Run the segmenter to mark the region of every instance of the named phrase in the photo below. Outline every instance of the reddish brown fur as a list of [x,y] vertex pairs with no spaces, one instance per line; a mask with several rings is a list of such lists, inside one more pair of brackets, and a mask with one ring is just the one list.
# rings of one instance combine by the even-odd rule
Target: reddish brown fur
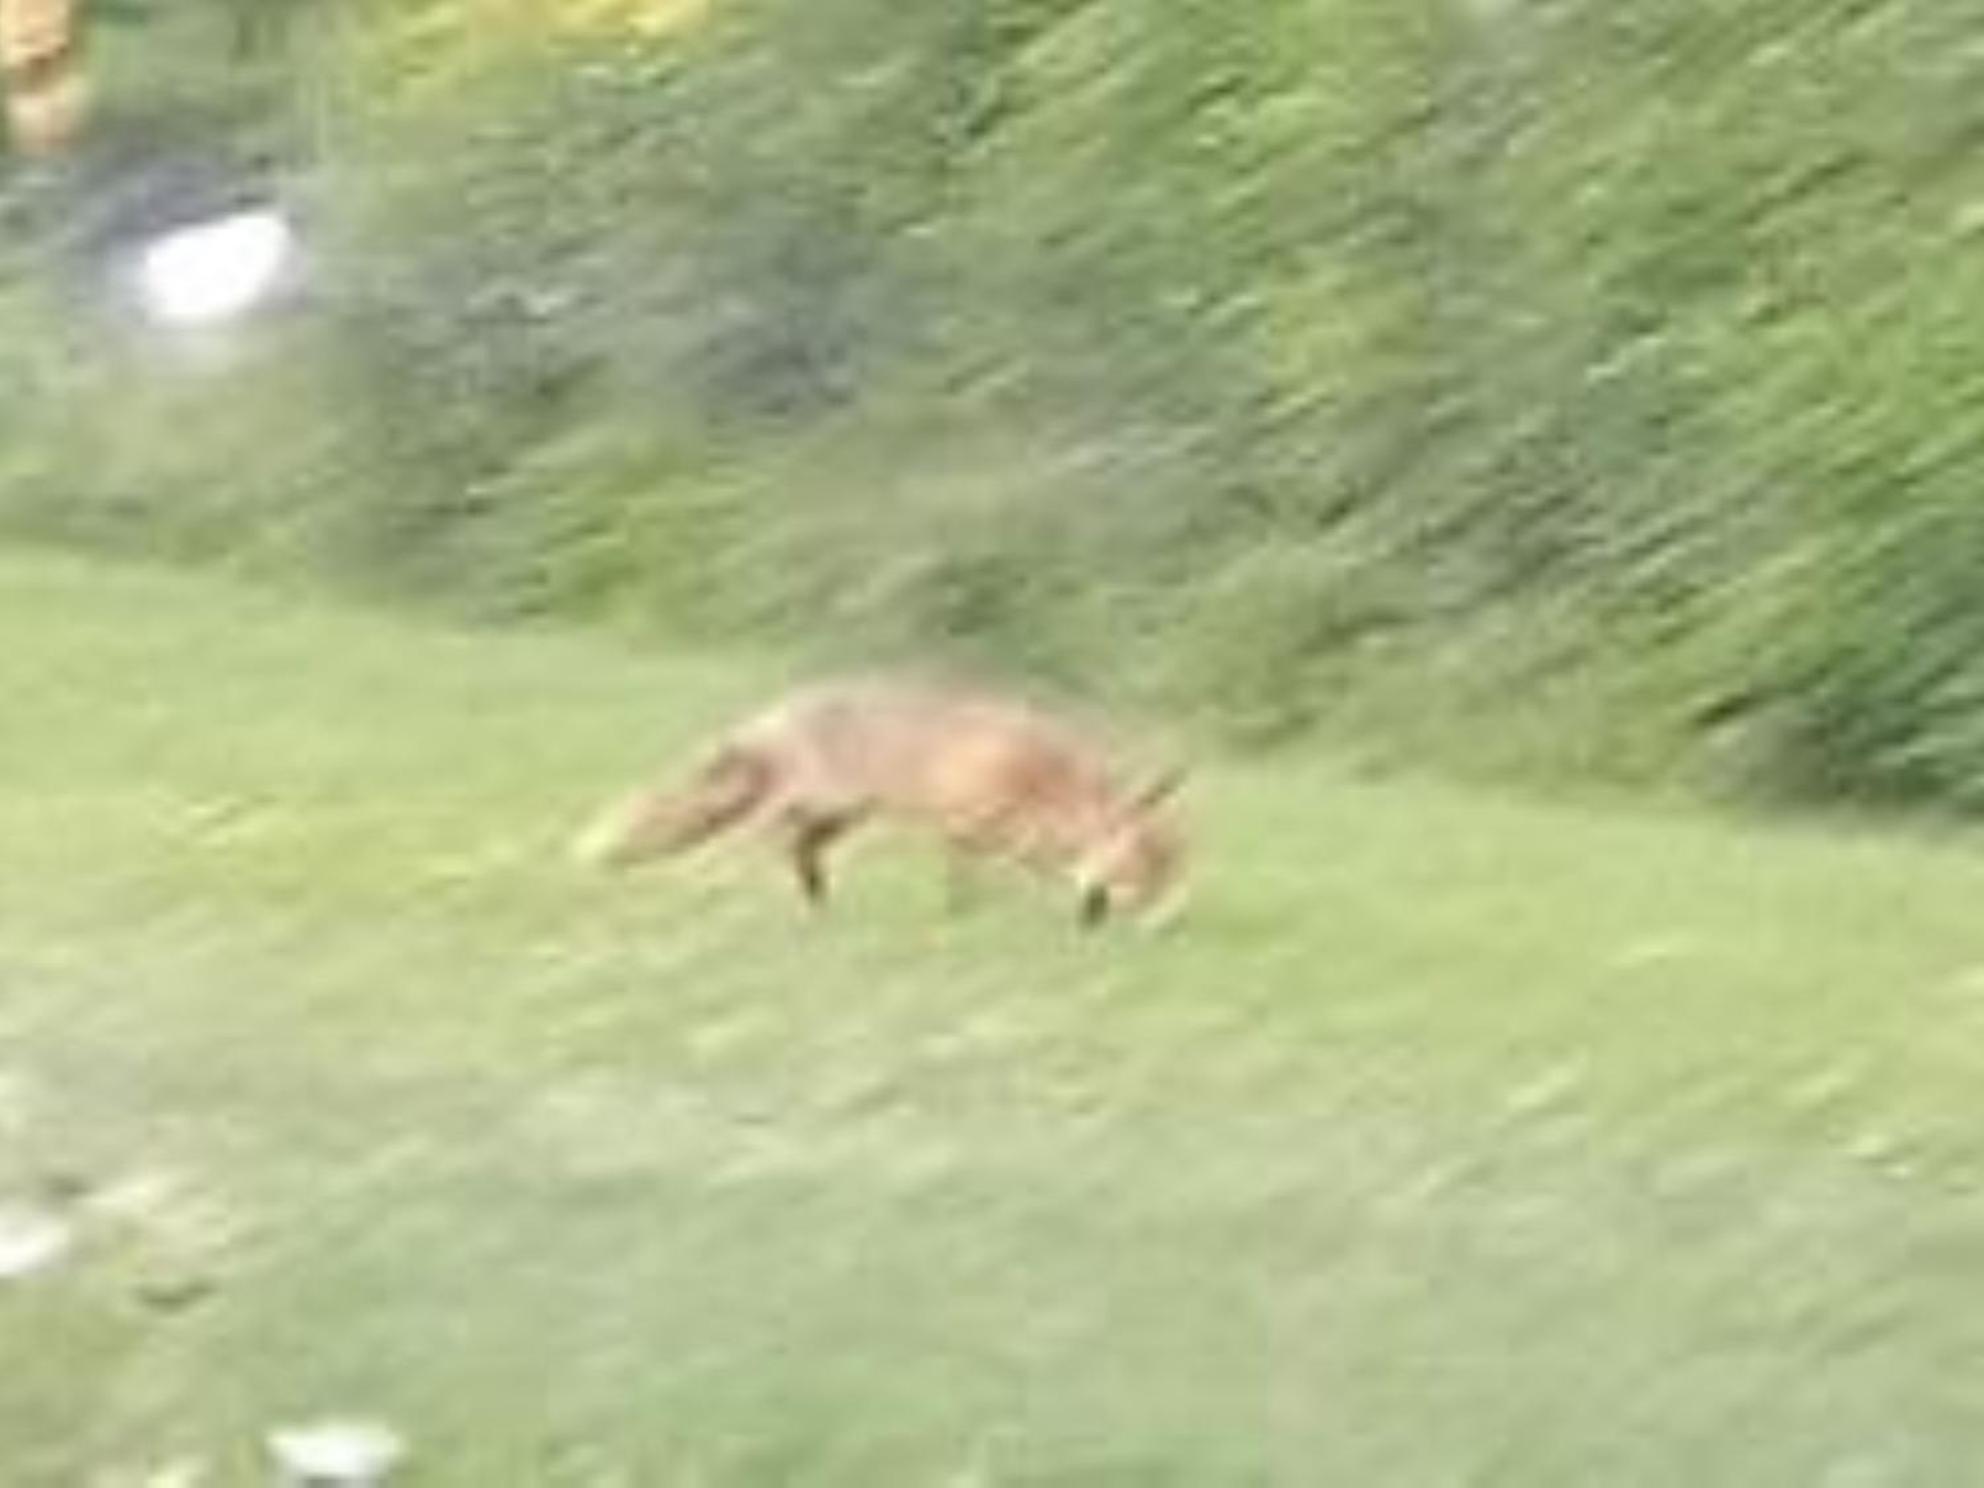
[[894,681],[854,680],[820,685],[794,695],[733,730],[683,789],[640,791],[594,823],[580,842],[582,856],[614,866],[677,852],[748,821],[767,825],[782,839],[804,893],[817,904],[827,897],[826,852],[849,831],[873,816],[909,821],[935,833],[959,858],[998,856],[1072,879],[1081,892],[1084,919],[1095,922],[1117,907],[1147,909],[1172,887],[1180,868],[1180,842],[1157,812],[1174,779],[1132,794],[1117,786],[1095,746],[1027,704],[983,693]]

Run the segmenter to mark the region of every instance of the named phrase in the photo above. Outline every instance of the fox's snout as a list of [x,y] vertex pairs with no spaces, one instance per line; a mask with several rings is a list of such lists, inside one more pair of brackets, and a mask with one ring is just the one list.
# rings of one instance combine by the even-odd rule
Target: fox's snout
[[1183,869],[1181,840],[1171,826],[1154,815],[1155,800],[1171,794],[1169,784],[1158,798],[1140,801],[1129,820],[1110,835],[1077,871],[1081,892],[1081,916],[1084,924],[1095,925],[1117,914],[1153,927],[1175,917],[1178,911],[1178,885]]

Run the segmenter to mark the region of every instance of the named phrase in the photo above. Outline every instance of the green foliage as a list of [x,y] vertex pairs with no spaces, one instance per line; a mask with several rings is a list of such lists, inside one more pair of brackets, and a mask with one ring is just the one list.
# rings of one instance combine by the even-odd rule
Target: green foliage
[[[1145,696],[1262,742],[1317,731],[1462,763],[1710,779],[1777,794],[1984,802],[1977,406],[1984,366],[1965,328],[1984,315],[1984,63],[1959,8],[1927,0],[1600,3],[1132,0],[726,0],[645,32],[620,8],[432,1],[304,17],[336,45],[270,50],[260,90],[321,105],[276,134],[312,235],[316,289],[288,327],[248,329],[236,362],[167,392],[159,353],[127,328],[62,341],[56,358],[0,354],[0,376],[74,383],[51,430],[11,449],[0,510],[44,524],[50,463],[87,529],[310,567],[499,614],[576,611],[674,628],[765,631],[848,652],[946,648]],[[49,334],[73,312],[17,266],[0,314]],[[188,428],[174,410],[204,400],[232,412]]]

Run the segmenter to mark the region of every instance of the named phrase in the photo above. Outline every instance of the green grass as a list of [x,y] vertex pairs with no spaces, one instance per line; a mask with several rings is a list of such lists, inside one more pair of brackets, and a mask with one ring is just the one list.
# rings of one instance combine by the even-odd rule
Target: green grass
[[[926,852],[877,840],[851,861],[839,914],[808,923],[773,866],[738,848],[615,883],[569,868],[559,847],[586,810],[782,680],[768,661],[632,652],[586,637],[446,632],[171,576],[12,552],[0,576],[0,1199],[63,1173],[97,1184],[71,1266],[0,1288],[0,1479],[13,1488],[94,1483],[188,1456],[224,1485],[262,1482],[261,1430],[326,1412],[382,1414],[412,1438],[408,1484],[1945,1485],[1972,1480],[1984,1443],[1975,1390],[1984,1326],[1984,864],[1968,843],[1517,800],[1294,763],[1203,770],[1193,807],[1204,844],[1193,913],[1165,937],[1079,937],[1064,903],[1014,882],[953,920]],[[146,1301],[190,1279],[213,1288],[190,1306]]]

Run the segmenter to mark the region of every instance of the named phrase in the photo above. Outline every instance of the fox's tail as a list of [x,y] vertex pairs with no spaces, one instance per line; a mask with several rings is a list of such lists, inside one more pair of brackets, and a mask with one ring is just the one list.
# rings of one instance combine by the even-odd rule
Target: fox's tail
[[663,832],[662,852],[684,851],[737,824],[765,799],[773,782],[774,769],[762,754],[735,746],[725,746],[704,764],[691,787],[677,799]]
[[622,867],[644,859],[683,852],[734,826],[754,811],[769,793],[775,774],[772,764],[760,753],[732,745],[719,749],[684,787],[676,791],[645,790],[609,809],[582,834],[574,847],[579,860],[601,866]]

